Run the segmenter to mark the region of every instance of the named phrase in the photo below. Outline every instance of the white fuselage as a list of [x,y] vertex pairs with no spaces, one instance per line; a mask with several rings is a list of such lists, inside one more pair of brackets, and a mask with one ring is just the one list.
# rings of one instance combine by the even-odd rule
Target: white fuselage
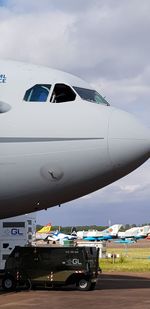
[[[74,86],[91,89],[91,87],[83,81],[71,75],[61,72],[41,67],[22,64],[12,62],[0,61],[0,74],[5,74],[7,80],[3,83],[0,83],[0,125],[0,218],[8,217],[54,206],[82,196],[107,185],[129,173],[140,165],[149,158],[150,150],[150,146],[149,131],[146,129],[128,113],[124,112],[103,104],[97,104],[81,99],[77,92],[75,100],[61,103],[54,103],[50,102],[55,83],[63,83],[72,88]],[[50,84],[51,88],[46,102],[36,102],[26,101],[23,99],[26,91],[37,84]]]

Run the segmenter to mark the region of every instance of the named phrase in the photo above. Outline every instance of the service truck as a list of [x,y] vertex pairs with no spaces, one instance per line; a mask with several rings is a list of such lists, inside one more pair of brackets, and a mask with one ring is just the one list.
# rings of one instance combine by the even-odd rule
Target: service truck
[[16,289],[18,287],[25,286],[28,288],[39,286],[48,288],[49,287],[55,288],[60,286],[65,285],[75,284],[78,289],[82,291],[86,291],[94,289],[97,281],[99,266],[99,255],[98,250],[94,247],[26,247],[22,247],[16,246],[6,261],[4,273],[1,273],[2,285],[3,289],[8,291]]

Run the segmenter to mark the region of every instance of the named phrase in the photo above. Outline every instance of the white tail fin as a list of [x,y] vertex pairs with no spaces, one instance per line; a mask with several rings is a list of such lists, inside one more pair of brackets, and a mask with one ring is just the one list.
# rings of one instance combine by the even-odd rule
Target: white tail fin
[[108,235],[113,236],[117,236],[118,232],[120,229],[122,225],[120,224],[114,224],[116,225],[112,225],[112,226],[108,228],[103,231],[102,232],[103,237],[104,236]]

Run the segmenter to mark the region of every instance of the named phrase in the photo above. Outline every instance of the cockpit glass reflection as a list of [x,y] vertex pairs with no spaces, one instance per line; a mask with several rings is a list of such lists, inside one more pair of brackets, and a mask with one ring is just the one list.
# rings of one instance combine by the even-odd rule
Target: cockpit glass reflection
[[82,99],[90,102],[99,104],[110,105],[97,91],[90,89],[89,89],[78,87],[73,86],[73,87],[78,94]]
[[27,90],[24,96],[23,100],[29,102],[46,102],[48,97],[51,86],[52,85],[46,84],[37,84],[35,85],[31,88]]

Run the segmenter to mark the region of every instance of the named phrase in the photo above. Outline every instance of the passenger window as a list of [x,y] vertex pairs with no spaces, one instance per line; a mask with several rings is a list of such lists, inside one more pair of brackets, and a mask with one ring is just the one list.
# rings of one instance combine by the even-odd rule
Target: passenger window
[[37,84],[35,85],[31,88],[27,90],[24,96],[23,100],[27,102],[46,102],[48,97],[51,86],[52,85],[46,84]]
[[73,101],[75,100],[76,96],[75,92],[67,85],[63,84],[56,84],[53,91],[51,98],[50,102],[51,101],[53,103],[60,103],[64,102]]

